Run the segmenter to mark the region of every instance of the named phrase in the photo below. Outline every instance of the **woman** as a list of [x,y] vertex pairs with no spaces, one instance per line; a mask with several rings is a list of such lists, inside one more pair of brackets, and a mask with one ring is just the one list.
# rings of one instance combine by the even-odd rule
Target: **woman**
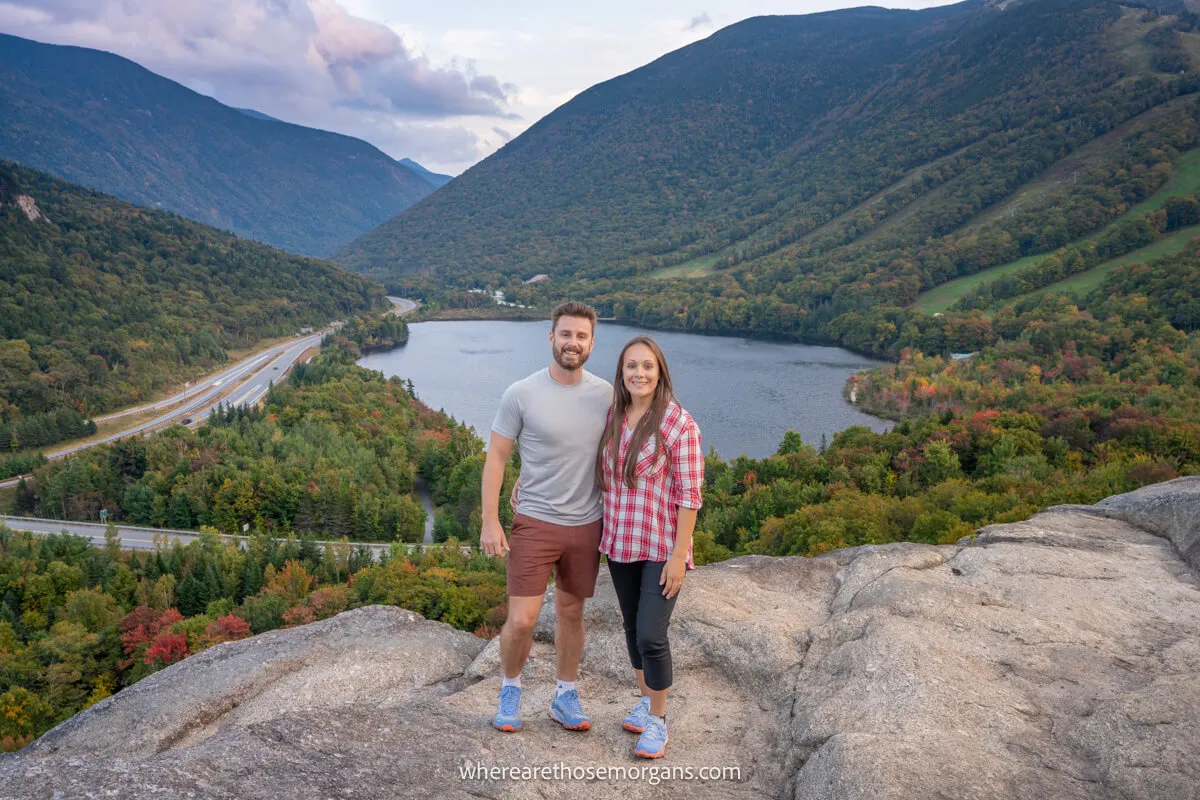
[[666,703],[673,676],[668,634],[669,620],[687,569],[695,569],[691,559],[692,536],[701,500],[704,463],[699,429],[688,413],[675,400],[666,361],[661,348],[649,336],[636,336],[625,345],[617,362],[613,405],[600,443],[597,461],[597,479],[603,491],[604,510],[601,552],[605,554],[622,614],[628,650],[642,697],[621,726],[640,735],[634,753],[647,758],[662,757],[667,740]]

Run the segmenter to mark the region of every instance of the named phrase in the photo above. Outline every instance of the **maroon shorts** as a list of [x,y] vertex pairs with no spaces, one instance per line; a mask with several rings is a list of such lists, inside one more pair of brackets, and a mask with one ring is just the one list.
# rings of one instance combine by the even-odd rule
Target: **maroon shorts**
[[507,555],[507,591],[509,595],[519,597],[540,596],[545,592],[551,571],[555,574],[555,586],[566,593],[579,597],[593,597],[599,568],[602,520],[583,525],[571,526],[560,525],[517,514],[514,519],[509,537],[509,551]]

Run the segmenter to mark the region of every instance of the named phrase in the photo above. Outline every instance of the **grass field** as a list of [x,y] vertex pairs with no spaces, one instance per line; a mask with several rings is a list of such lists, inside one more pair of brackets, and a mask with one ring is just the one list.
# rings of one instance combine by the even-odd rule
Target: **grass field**
[[136,426],[149,421],[165,413],[169,407],[158,410],[151,410],[138,414],[130,415],[110,420],[97,424],[97,431],[93,436],[59,441],[48,448],[43,448],[48,456],[65,449],[82,444],[91,443],[113,434]]
[[1100,264],[1087,271],[1034,291],[1025,296],[1039,296],[1048,292],[1055,292],[1071,294],[1077,297],[1082,297],[1101,285],[1105,277],[1116,268],[1130,263],[1146,263],[1162,257],[1175,254],[1186,248],[1190,242],[1200,236],[1200,225],[1179,229],[1148,246]]
[[[980,285],[1038,263],[1051,254],[1045,253],[1027,257],[942,284],[918,295],[914,307],[925,314],[945,311]],[[1200,148],[1187,153],[1177,161],[1175,174],[1165,186],[1148,199],[1126,211],[1106,228],[1072,243],[1077,246],[1084,245],[1101,235],[1104,231],[1132,217],[1158,209],[1171,197],[1191,195],[1200,192]],[[1063,284],[1070,284],[1073,293],[1081,286],[1099,285],[1106,273],[1120,264],[1147,260],[1158,256],[1146,256],[1145,252],[1165,246],[1169,240],[1177,247],[1172,252],[1178,252],[1195,232],[1178,240],[1190,228],[1178,231],[1145,248],[1101,264],[1091,270],[1055,284],[1061,292]]]
[[1134,216],[1161,208],[1166,201],[1172,197],[1191,195],[1200,191],[1200,149],[1185,153],[1175,164],[1175,173],[1167,185],[1143,202],[1129,209],[1124,216]]
[[[1075,173],[1085,171],[1100,164],[1122,145],[1123,140],[1142,131],[1152,128],[1159,119],[1178,113],[1187,106],[1196,102],[1195,95],[1185,95],[1152,108],[1115,128],[1102,136],[1082,146],[1050,167],[1040,176],[1025,184],[1012,196],[980,214],[960,229],[960,233],[972,233],[989,223],[998,221],[1018,207],[1033,208],[1048,195],[1072,182]],[[1187,169],[1182,158],[1177,167],[1181,172]],[[1182,193],[1190,194],[1194,189]]]
[[1046,258],[1048,253],[1023,258],[1016,261],[971,275],[958,278],[935,287],[918,295],[915,305],[916,310],[929,314],[946,311],[956,302],[983,284],[1037,263]]
[[647,274],[650,278],[660,279],[701,277],[715,272],[715,264],[727,256],[726,249],[716,253],[698,257],[677,265],[662,268]]

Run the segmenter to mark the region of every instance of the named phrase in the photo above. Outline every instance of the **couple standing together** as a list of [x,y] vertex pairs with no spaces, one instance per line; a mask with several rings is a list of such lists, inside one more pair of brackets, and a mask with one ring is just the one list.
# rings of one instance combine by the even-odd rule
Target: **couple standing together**
[[[634,753],[651,759],[664,755],[667,740],[666,703],[673,676],[667,626],[691,559],[692,534],[701,502],[704,463],[698,426],[673,397],[667,364],[659,346],[650,337],[636,336],[622,348],[613,385],[582,369],[594,346],[596,311],[584,304],[570,301],[554,309],[550,334],[551,366],[509,386],[493,423],[482,481],[482,550],[493,557],[507,555],[508,618],[501,632],[502,685],[493,725],[501,731],[520,731],[521,672],[528,657],[549,576],[555,574],[557,687],[549,715],[568,730],[586,731],[592,728],[575,687],[584,640],[584,600],[594,594],[601,554],[605,555],[622,615],[627,648],[642,697],[621,725],[640,735]],[[515,442],[519,448],[522,468],[513,500],[516,514],[507,540],[499,521],[499,496],[505,468]]]

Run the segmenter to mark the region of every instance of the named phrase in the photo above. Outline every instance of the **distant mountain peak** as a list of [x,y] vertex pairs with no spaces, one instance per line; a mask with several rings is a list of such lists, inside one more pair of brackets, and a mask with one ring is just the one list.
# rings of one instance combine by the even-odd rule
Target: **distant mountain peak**
[[154,73],[125,58],[93,49],[52,45],[0,33],[0,156],[144,206],[167,209],[182,216],[299,254],[325,256],[431,193],[435,183],[358,138],[284,122],[252,109],[235,109]]
[[408,158],[401,158],[397,162],[423,178],[436,188],[440,188],[455,177],[433,172],[427,169],[418,163]]

